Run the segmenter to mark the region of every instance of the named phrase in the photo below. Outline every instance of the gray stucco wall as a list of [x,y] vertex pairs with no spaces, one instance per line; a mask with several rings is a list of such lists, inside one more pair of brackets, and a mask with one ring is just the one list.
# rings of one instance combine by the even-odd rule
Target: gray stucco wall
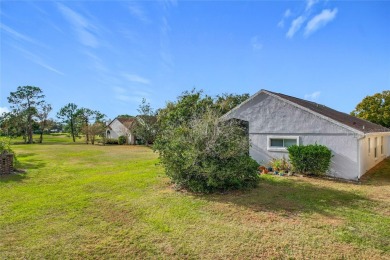
[[249,135],[252,146],[250,150],[251,156],[260,163],[267,163],[270,159],[283,157],[288,158],[288,153],[285,151],[272,151],[267,148],[268,136],[298,136],[300,145],[314,144],[315,143],[324,145],[331,149],[334,156],[332,159],[331,169],[329,175],[336,177],[348,179],[357,179],[359,175],[358,144],[357,135],[353,132],[329,121],[297,107],[289,103],[264,93],[257,96],[228,115],[227,118],[237,118],[249,122]]

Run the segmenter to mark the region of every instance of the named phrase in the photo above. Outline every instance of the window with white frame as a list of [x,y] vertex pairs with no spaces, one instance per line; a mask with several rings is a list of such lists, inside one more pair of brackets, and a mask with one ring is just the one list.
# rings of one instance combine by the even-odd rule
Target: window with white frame
[[383,146],[384,138],[382,135],[381,140],[381,155],[383,155],[384,151],[383,150]]
[[374,144],[374,158],[377,158],[377,137],[375,137]]
[[290,146],[295,145],[299,145],[299,137],[297,136],[268,136],[267,146],[267,150],[274,151],[287,151],[286,147],[287,148]]
[[369,141],[371,141],[369,137],[368,139],[368,154],[372,153],[371,152],[371,142]]

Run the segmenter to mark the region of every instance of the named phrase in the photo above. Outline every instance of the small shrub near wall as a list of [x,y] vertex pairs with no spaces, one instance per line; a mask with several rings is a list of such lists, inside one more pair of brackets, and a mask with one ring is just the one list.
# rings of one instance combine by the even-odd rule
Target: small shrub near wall
[[126,142],[127,138],[124,136],[119,136],[118,140],[118,144],[121,145],[126,144]]
[[290,161],[294,169],[294,171],[305,174],[311,174],[319,176],[321,175],[325,175],[329,169],[332,155],[330,150],[325,146],[316,144],[314,145],[301,146],[295,145],[288,147],[289,157]]
[[107,143],[105,144],[118,144],[118,139],[111,138],[107,138],[105,142]]

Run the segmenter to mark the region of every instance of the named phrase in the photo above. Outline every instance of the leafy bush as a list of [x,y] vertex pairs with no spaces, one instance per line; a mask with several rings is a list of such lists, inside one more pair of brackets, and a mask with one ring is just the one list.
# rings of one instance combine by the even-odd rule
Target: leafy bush
[[257,171],[258,164],[249,155],[249,140],[245,130],[239,122],[233,120],[223,122],[219,120],[220,115],[218,110],[211,106],[212,102],[208,97],[202,99],[200,93],[191,92],[179,97],[178,103],[169,103],[167,107],[160,112],[158,117],[160,130],[154,144],[154,149],[159,152],[161,162],[165,167],[166,173],[178,187],[187,189],[191,191],[205,193],[235,189],[241,189],[254,187],[258,184],[259,178]]
[[106,144],[118,144],[118,139],[112,138],[107,138],[106,140]]
[[289,153],[289,157],[290,161],[293,166],[295,171],[306,174],[320,175],[324,175],[328,170],[330,166],[332,156],[331,151],[325,146],[317,144],[313,145],[302,146],[294,145],[287,148]]
[[15,167],[18,163],[18,161],[14,151],[12,150],[11,145],[11,139],[9,138],[4,137],[0,137],[0,154],[4,153],[4,152],[13,154],[14,156],[14,158],[13,163]]
[[11,148],[10,142],[10,138],[2,137],[0,139],[0,154],[4,152],[10,153],[14,153],[12,149]]
[[122,135],[123,136],[119,136],[118,140],[118,144],[121,145],[125,144],[127,140],[127,138],[126,137]]

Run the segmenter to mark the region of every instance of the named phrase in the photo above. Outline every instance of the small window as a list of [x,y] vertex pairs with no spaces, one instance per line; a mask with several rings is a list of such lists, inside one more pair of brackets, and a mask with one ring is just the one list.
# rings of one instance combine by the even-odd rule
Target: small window
[[374,148],[374,158],[377,158],[377,137],[375,137]]
[[286,151],[286,148],[293,145],[299,145],[299,137],[295,136],[268,136],[268,145],[267,149],[273,151],[271,150],[278,151]]
[[370,155],[371,151],[371,145],[370,138],[368,138],[368,152]]
[[384,151],[383,150],[383,146],[384,138],[382,135],[381,140],[381,155],[383,155]]

